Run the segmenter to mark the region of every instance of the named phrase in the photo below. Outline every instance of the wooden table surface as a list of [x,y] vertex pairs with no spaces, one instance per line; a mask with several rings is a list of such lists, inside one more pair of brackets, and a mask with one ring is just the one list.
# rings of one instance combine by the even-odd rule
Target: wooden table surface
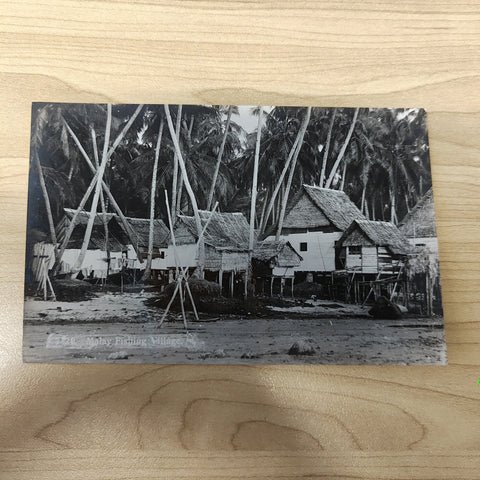
[[[262,478],[393,479],[480,479],[480,109],[480,1],[453,2],[448,0],[412,1],[261,1],[45,0],[1,0],[0,245],[0,479],[49,479]],[[345,106],[424,107],[428,110],[434,192],[436,202],[449,367],[382,367],[284,366],[280,367],[65,365],[24,365],[21,359],[23,274],[31,101],[181,103]]]

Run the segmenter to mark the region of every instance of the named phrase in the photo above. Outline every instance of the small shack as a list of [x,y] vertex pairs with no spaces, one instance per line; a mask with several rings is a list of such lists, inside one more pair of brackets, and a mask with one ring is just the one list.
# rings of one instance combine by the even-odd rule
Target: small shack
[[341,266],[346,275],[345,295],[347,300],[353,299],[355,303],[366,302],[373,292],[375,297],[383,295],[392,299],[401,294],[404,304],[408,293],[408,287],[405,272],[405,267],[411,248],[407,238],[403,236],[396,226],[392,222],[361,220],[354,220],[344,233],[336,244],[337,256],[337,261]]
[[397,272],[401,265],[405,263],[406,256],[410,251],[410,245],[408,239],[402,235],[398,228],[392,222],[361,220],[354,220],[337,243],[338,257],[345,270],[366,274],[377,274],[381,272],[385,274],[392,274]]
[[408,238],[411,244],[415,247],[425,247],[431,252],[438,255],[438,246],[434,205],[433,194],[432,187],[427,192],[402,220],[398,227],[404,236]]
[[409,260],[407,267],[410,283],[410,303],[413,309],[422,314],[442,314],[439,256],[434,204],[432,187],[426,193],[402,220],[399,225],[400,230],[409,240],[414,250],[414,254]]
[[[249,226],[242,213],[222,213],[199,210],[202,226],[208,225],[204,234],[205,257],[203,266],[206,280],[218,282],[223,289],[231,295],[236,291],[243,292],[243,287],[248,270],[249,260],[248,244],[249,240]],[[179,215],[174,227],[174,231],[177,247],[177,263],[175,259],[173,246],[169,245],[166,255],[166,264],[172,274],[178,261],[180,267],[187,267],[193,272],[199,263],[197,247],[198,233],[194,217],[190,216]]]
[[283,296],[285,286],[290,280],[291,294],[293,297],[294,275],[294,269],[299,266],[302,260],[301,256],[292,246],[289,241],[281,240],[265,240],[255,246],[252,257],[252,264],[253,276],[255,280],[255,289],[257,293],[265,294],[265,286],[267,285],[272,297],[274,289],[277,280],[280,294]]

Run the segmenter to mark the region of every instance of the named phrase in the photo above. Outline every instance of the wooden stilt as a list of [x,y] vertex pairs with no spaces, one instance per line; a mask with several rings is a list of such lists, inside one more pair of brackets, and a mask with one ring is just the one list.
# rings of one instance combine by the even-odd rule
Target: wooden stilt
[[270,295],[272,298],[273,294],[273,285],[274,277],[272,276],[270,280]]
[[294,277],[292,277],[291,280],[291,295],[293,299],[294,297]]
[[234,293],[234,271],[231,271],[230,276],[230,297],[233,297]]
[[280,286],[280,296],[283,297],[284,284],[284,280],[283,276],[280,280],[281,285]]
[[53,301],[56,301],[56,296],[50,279],[48,275],[48,266],[47,268],[46,275],[46,279],[48,283],[48,285],[50,289],[53,299]]

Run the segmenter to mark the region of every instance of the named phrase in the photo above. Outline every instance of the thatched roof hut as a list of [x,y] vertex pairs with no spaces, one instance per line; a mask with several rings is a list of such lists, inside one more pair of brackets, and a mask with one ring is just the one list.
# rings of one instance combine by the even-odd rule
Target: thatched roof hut
[[[249,226],[245,218],[242,213],[222,213],[199,210],[201,221],[203,227],[211,217],[204,235],[205,244],[209,245],[219,250],[242,251],[248,251],[249,237]],[[177,224],[175,230],[176,241],[178,244],[187,243],[192,243],[192,236],[195,242],[198,240],[198,233],[194,217],[179,215]],[[190,237],[186,236],[179,228],[181,224],[185,225]]]
[[[115,215],[110,213],[106,215],[109,233],[109,241],[108,250],[115,252],[122,252],[129,243],[128,237],[118,222]],[[67,249],[80,249],[82,245],[87,224],[90,216],[90,212],[80,212],[76,220],[76,224],[67,246]],[[90,239],[89,249],[94,250],[105,250],[105,232],[102,214],[96,214]],[[64,208],[65,215],[57,225],[56,230],[57,238],[59,242],[63,242],[66,231],[75,213],[75,209]]]
[[339,240],[338,244],[342,246],[353,246],[370,245],[378,247],[386,247],[393,255],[407,255],[410,251],[410,245],[408,240],[393,223],[382,221],[354,220]]
[[400,231],[406,236],[410,238],[420,238],[437,237],[436,226],[433,194],[433,190],[431,187],[417,204],[403,219],[400,223],[399,226]]
[[[123,224],[117,215],[112,213],[107,213],[106,217],[109,233],[109,251],[122,251],[127,245],[131,243],[126,232]],[[126,217],[128,222],[132,228],[132,235],[137,242],[137,246],[141,249],[147,251],[149,240],[149,232],[150,220],[142,218]],[[89,248],[105,250],[105,241],[104,218],[102,212],[95,215]],[[78,214],[76,221],[76,225],[67,248],[80,248],[82,243],[87,223],[90,216],[90,212],[84,211]],[[167,248],[170,232],[161,219],[154,219],[154,229],[153,248]],[[75,209],[64,208],[65,216],[56,227],[58,240],[61,242],[67,228],[75,213]]]
[[284,240],[274,241],[276,240],[265,240],[255,246],[253,253],[253,259],[259,261],[280,267],[296,267],[300,265],[302,258],[289,242]]
[[336,229],[343,231],[356,219],[366,219],[357,207],[343,191],[329,189],[306,185],[304,185],[292,202],[291,206],[285,217],[283,228],[286,230],[305,229],[311,229],[321,227],[332,226]]
[[[142,218],[126,217],[128,222],[131,226],[133,231],[133,236],[136,238],[138,246],[143,250],[147,251],[149,240],[150,220]],[[166,248],[168,245],[170,237],[170,232],[163,221],[160,219],[153,219],[154,226],[153,245],[154,248]],[[123,227],[123,223],[119,222],[122,227]]]

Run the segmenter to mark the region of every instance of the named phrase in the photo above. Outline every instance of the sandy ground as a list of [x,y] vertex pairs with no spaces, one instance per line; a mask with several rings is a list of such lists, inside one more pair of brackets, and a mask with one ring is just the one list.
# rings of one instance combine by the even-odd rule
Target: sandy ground
[[[366,308],[334,302],[313,301],[304,306],[272,307],[274,318],[253,318],[249,316],[231,315],[214,318],[202,315],[200,322],[189,321],[186,334],[180,316],[171,315],[163,325],[159,326],[162,311],[144,304],[149,293],[131,294],[108,294],[82,302],[47,302],[28,299],[25,303],[24,360],[30,362],[93,363],[98,362],[127,363],[260,364],[446,364],[446,349],[442,319],[409,318],[401,320],[378,320],[368,317]],[[311,348],[311,355],[289,355],[288,351],[294,342],[300,342]]]

